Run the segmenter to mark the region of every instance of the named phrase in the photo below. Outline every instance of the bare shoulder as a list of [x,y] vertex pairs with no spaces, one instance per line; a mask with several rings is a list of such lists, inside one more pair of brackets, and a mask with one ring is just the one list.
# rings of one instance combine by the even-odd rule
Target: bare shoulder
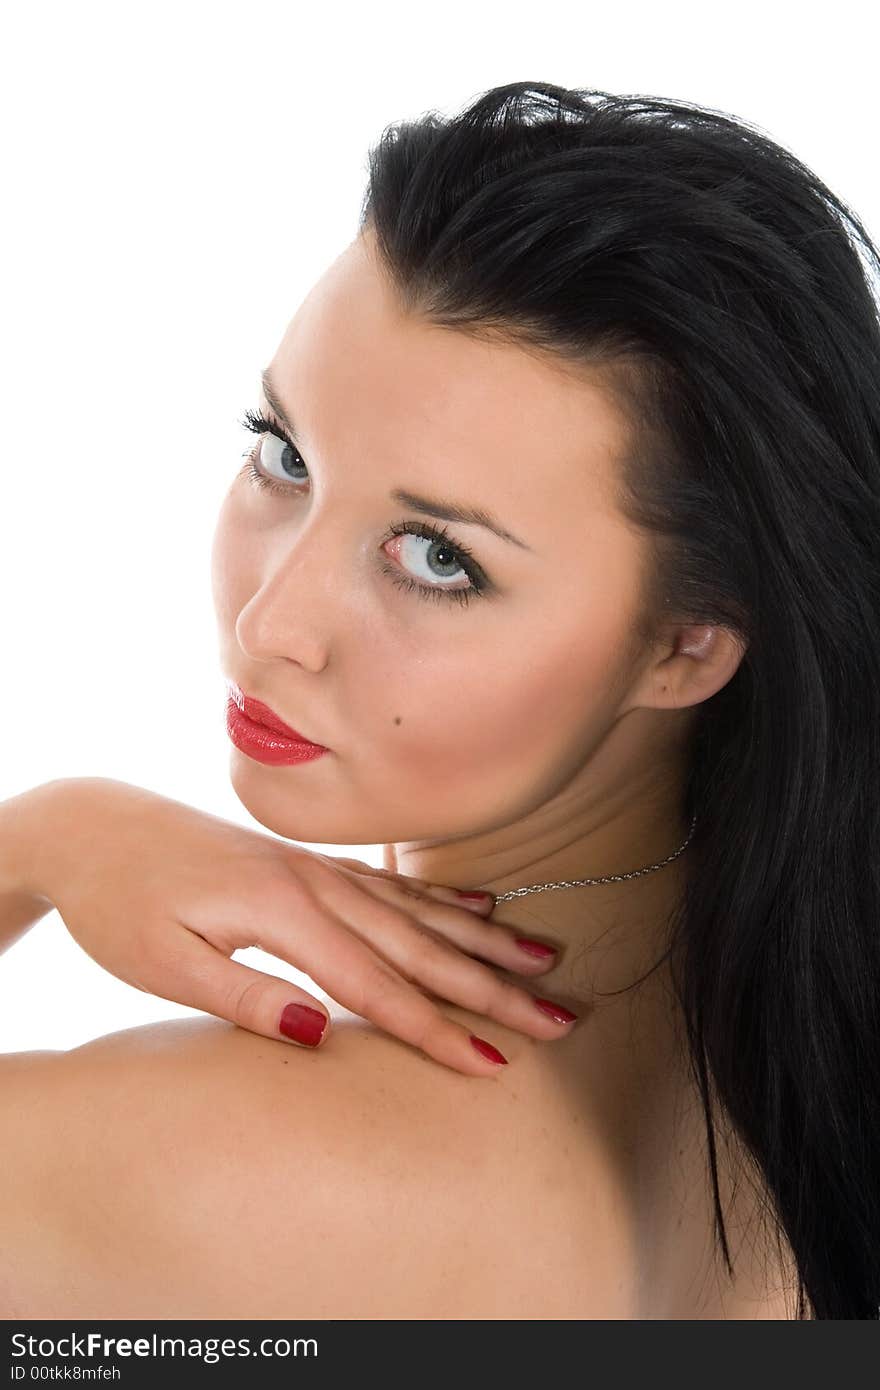
[[[510,1260],[523,1264],[521,1206],[521,1164],[499,1165],[499,1132],[516,1090],[458,1074],[378,1030],[337,1020],[327,1043],[315,1053],[255,1035],[207,1016],[124,1030],[65,1053],[22,1053],[0,1058],[0,1127],[7,1136],[0,1222],[8,1238],[0,1262],[0,1294],[5,1316],[340,1318],[530,1316],[490,1310],[515,1305]],[[487,1189],[498,1203],[497,1221],[486,1207]],[[475,1228],[475,1211],[484,1213],[485,1233]],[[559,1311],[531,1316],[578,1316]],[[543,1219],[552,1219],[552,1197]]]
[[[760,1261],[746,1261],[734,1290],[715,1289],[706,1264],[712,1213],[696,1144],[692,1164],[670,1143],[671,1167],[659,1163],[651,1188],[663,1220],[648,1229],[602,1135],[601,1116],[551,1077],[539,1043],[507,1031],[500,1040],[512,1064],[487,1080],[463,1076],[343,1011],[317,1052],[257,1036],[207,1016],[124,1030],[68,1052],[34,1052],[0,1056],[0,1131],[4,1136],[0,1210],[0,1317],[449,1319],[774,1318],[790,1316],[782,1296],[763,1293]],[[754,1234],[744,1221],[738,1244],[749,1250]]]

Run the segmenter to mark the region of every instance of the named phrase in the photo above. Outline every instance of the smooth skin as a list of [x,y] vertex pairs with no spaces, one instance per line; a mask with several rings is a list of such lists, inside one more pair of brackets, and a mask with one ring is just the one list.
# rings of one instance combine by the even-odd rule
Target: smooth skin
[[[57,779],[0,803],[0,953],[53,906],[80,947],[103,968],[140,990],[204,1011],[277,1041],[282,1036],[296,1045],[326,1046],[329,1014],[319,998],[289,980],[232,958],[237,950],[253,947],[288,963],[320,985],[338,1003],[441,1062],[471,1076],[491,1075],[496,1066],[474,1048],[469,1032],[444,1014],[439,1000],[456,1002],[539,1039],[554,1040],[570,1025],[545,1011],[556,1003],[500,977],[493,965],[530,977],[544,973],[549,963],[524,950],[514,931],[487,918],[495,900],[471,903],[454,890],[343,857],[321,854],[215,816],[136,785],[99,777]],[[304,1008],[322,1034],[301,1039],[283,1025],[289,1012]]]
[[[686,883],[688,851],[660,870],[623,883],[546,892],[498,904],[489,920],[559,947],[559,962],[540,976],[540,993],[576,1011],[580,1021],[551,1043],[445,1001],[444,1016],[491,1041],[509,1060],[489,1076],[464,1076],[335,1004],[329,1041],[314,1053],[213,1019],[164,1023],[100,1038],[66,1054],[18,1054],[0,1064],[10,1140],[0,1225],[8,1235],[0,1265],[0,1297],[15,1316],[355,1318],[780,1318],[792,1315],[791,1267],[764,1236],[758,1199],[719,1136],[719,1169],[736,1278],[731,1283],[714,1252],[705,1137],[664,954],[666,919]],[[231,750],[233,788],[253,818],[277,835],[314,844],[385,844],[385,868],[436,884],[501,892],[527,884],[624,872],[664,860],[687,838],[681,797],[693,710],[729,681],[744,653],[727,631],[669,619],[648,646],[637,631],[650,542],[626,522],[614,501],[628,422],[607,382],[504,342],[437,327],[401,309],[367,232],[345,249],[299,307],[267,369],[273,398],[296,423],[296,451],[263,434],[252,461],[283,489],[259,491],[242,468],[225,497],[214,538],[213,579],[222,672],[331,754],[297,767],[267,767]],[[397,489],[488,511],[519,544],[473,522],[442,522],[493,585],[466,604],[405,591],[396,580],[465,588],[469,580],[444,551],[420,536],[388,537],[391,524],[431,519],[390,495]],[[259,409],[280,419],[263,393]]]

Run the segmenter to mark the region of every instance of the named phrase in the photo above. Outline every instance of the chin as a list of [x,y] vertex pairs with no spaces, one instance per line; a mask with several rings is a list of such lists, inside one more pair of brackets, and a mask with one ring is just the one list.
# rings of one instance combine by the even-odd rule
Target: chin
[[271,766],[255,763],[237,750],[233,750],[230,768],[230,783],[237,798],[252,817],[267,830],[286,839],[321,845],[354,845],[379,843],[376,819],[366,825],[362,802],[348,814],[338,794],[316,789],[316,782],[307,775],[321,764],[322,759],[301,767]]

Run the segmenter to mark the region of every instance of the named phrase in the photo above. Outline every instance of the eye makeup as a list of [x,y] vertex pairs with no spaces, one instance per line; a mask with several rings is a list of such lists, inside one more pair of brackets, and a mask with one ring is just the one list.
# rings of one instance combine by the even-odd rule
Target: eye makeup
[[[454,588],[444,585],[423,583],[413,578],[400,568],[382,563],[380,567],[397,587],[427,599],[451,599],[466,607],[472,597],[494,593],[494,587],[467,547],[450,536],[447,529],[422,520],[403,520],[392,525],[382,540],[383,545],[396,536],[412,535],[430,542],[428,551],[451,557],[440,563],[456,565],[468,577],[468,588]],[[307,477],[307,467],[299,450],[279,423],[263,413],[247,409],[240,421],[242,427],[261,437],[270,435],[281,441],[294,456],[294,466],[301,466],[305,474],[303,478],[292,476],[287,483],[269,475],[257,464],[261,456],[260,440],[245,451],[246,461],[242,471],[257,490],[280,496],[295,496]]]

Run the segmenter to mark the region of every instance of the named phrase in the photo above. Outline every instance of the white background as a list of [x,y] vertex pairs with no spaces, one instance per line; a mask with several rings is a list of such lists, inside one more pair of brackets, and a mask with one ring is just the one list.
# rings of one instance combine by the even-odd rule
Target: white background
[[[3,218],[0,360],[2,459],[0,478],[0,800],[55,777],[101,775],[137,784],[261,831],[232,792],[209,575],[210,547],[217,511],[249,441],[236,420],[256,400],[258,379],[303,295],[355,233],[369,150],[387,123],[432,109],[452,113],[491,85],[525,79],[682,99],[730,111],[794,151],[862,216],[874,240],[880,233],[875,90],[878,24],[864,4],[801,5],[571,4],[316,5],[271,3],[38,4],[8,6],[0,40]],[[94,964],[53,912],[0,959],[0,1051],[70,1047],[109,1031],[195,1011],[132,989]],[[378,847],[337,849],[378,865]],[[307,984],[291,965],[272,961],[272,971]],[[267,969],[266,957],[243,950],[236,957]],[[181,704],[189,714],[185,732],[176,735]]]

